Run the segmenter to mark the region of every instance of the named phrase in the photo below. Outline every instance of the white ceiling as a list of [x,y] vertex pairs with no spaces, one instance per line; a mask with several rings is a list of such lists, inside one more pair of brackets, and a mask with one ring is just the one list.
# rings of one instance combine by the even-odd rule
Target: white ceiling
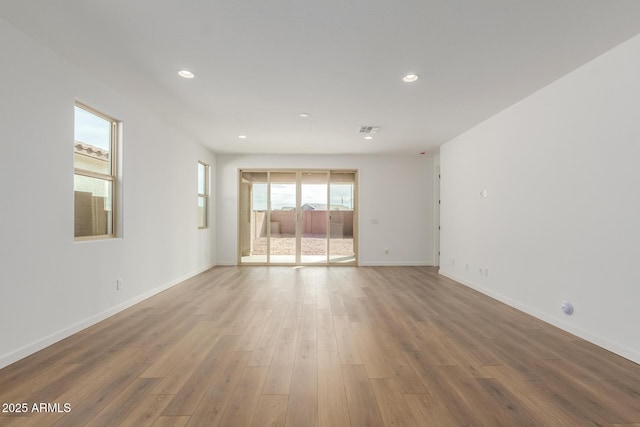
[[[1,0],[0,16],[135,100],[216,152],[291,153],[401,153],[436,152],[441,144],[640,32],[640,0],[269,0]],[[357,132],[361,125],[381,126],[373,141],[365,141]],[[401,81],[403,74],[418,73],[421,79],[411,85]],[[187,68],[197,76],[191,80],[179,78],[176,71]],[[310,119],[299,118],[301,112],[311,113]],[[249,136],[243,141],[236,137],[241,134]]]

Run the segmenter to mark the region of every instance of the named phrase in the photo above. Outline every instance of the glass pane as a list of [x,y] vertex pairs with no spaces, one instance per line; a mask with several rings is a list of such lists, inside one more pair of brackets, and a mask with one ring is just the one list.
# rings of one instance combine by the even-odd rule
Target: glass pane
[[207,166],[199,162],[198,165],[198,193],[201,194],[208,195],[206,189],[207,191],[206,181],[207,183]]
[[112,123],[109,121],[77,106],[75,107],[74,164],[75,168],[103,174],[111,175],[111,160]]
[[267,263],[267,227],[266,223],[267,211],[267,172],[242,172],[241,176],[240,191],[240,210],[239,214],[240,228],[240,249],[241,263]]
[[354,239],[353,229],[354,221],[355,191],[355,172],[331,172],[330,183],[330,237],[329,241],[330,255],[330,262],[355,262]]
[[78,175],[74,175],[74,198],[75,210],[74,233],[75,237],[88,236],[110,235],[113,234],[113,200],[112,181]]
[[270,174],[270,212],[269,217],[270,237],[270,263],[294,263],[296,259],[296,172],[274,172]]
[[208,226],[207,215],[207,198],[199,195],[198,200],[198,227],[201,228],[205,228]]
[[301,233],[301,263],[327,263],[327,216],[328,208],[327,204],[328,186],[328,174],[325,172],[303,172],[301,180],[301,202],[302,226]]

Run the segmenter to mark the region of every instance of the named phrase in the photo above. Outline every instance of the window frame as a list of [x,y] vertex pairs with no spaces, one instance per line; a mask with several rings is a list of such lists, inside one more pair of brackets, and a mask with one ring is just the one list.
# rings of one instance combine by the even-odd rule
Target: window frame
[[[91,171],[76,167],[74,157],[74,177],[77,175],[101,180],[111,182],[111,233],[85,236],[76,236],[74,231],[74,241],[85,241],[109,239],[116,238],[118,234],[118,170],[118,160],[119,130],[120,122],[116,119],[101,112],[79,101],[74,101],[74,113],[76,107],[82,109],[111,123],[110,142],[110,174]],[[76,123],[74,118],[74,148],[77,141],[82,144],[82,141],[75,140],[75,129]],[[75,196],[74,199],[74,230],[76,220],[75,215]]]
[[198,169],[201,164],[204,168],[204,193],[200,193],[200,175],[198,170],[198,182],[197,209],[199,215],[199,202],[202,198],[204,202],[203,214],[204,220],[204,224],[202,227],[200,224],[200,216],[198,215],[198,222],[197,220],[199,230],[209,228],[209,214],[210,180],[210,165],[204,162],[199,160],[198,163]]

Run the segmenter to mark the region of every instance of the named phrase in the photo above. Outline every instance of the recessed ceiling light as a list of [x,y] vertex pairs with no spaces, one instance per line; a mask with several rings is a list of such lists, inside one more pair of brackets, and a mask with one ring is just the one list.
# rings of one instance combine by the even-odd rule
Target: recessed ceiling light
[[406,74],[402,79],[403,81],[408,83],[417,81],[419,77],[417,74]]
[[187,70],[180,70],[179,72],[178,70],[178,75],[186,79],[190,79],[194,78],[194,74],[191,72]]
[[309,118],[310,116],[310,114],[308,113],[299,113],[299,117],[304,118]]
[[367,140],[372,140],[373,138],[373,136],[372,136],[368,135],[370,136],[365,136],[364,139]]
[[247,136],[245,135],[239,135],[238,138],[241,139],[247,139]]

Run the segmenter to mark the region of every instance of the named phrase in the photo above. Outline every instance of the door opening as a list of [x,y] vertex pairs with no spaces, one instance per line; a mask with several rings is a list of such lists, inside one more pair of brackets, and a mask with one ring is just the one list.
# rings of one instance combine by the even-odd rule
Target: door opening
[[241,170],[239,174],[239,206],[238,221],[239,225],[238,264],[321,265],[346,264],[351,265],[357,264],[357,170]]

